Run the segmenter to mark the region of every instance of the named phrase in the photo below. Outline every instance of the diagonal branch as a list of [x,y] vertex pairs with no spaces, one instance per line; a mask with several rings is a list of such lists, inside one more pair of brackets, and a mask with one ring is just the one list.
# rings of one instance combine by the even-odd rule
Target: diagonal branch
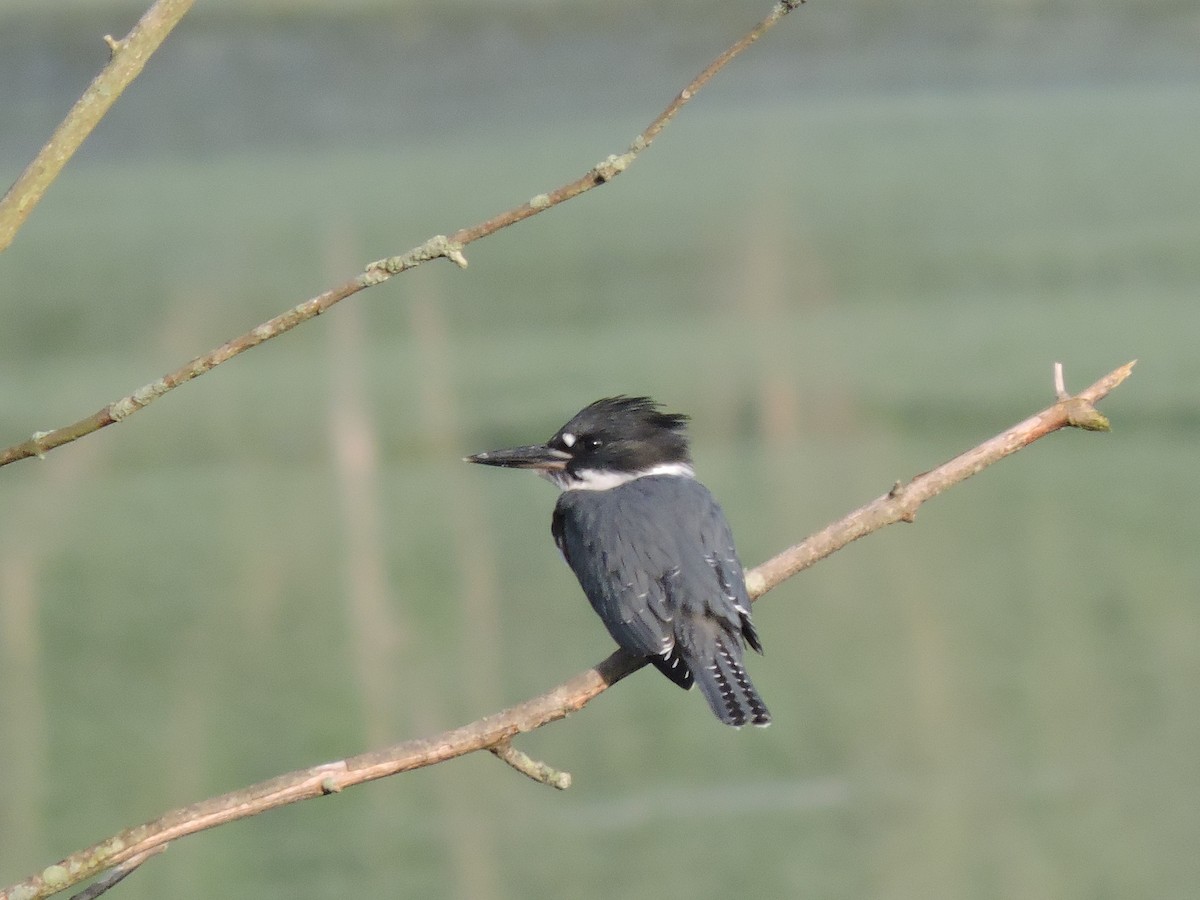
[[141,72],[149,58],[193,5],[194,0],[157,0],[124,39],[117,40],[105,35],[111,54],[110,61],[94,79],[26,169],[0,201],[0,253],[9,247],[16,234],[63,168],[99,123],[124,90]]
[[766,17],[722,53],[684,88],[633,142],[625,153],[607,157],[579,178],[548,193],[544,193],[475,226],[464,228],[447,237],[439,234],[407,252],[373,262],[363,272],[341,284],[307,300],[146,385],[77,422],[48,431],[38,431],[26,440],[0,450],[0,466],[31,457],[43,457],[47,452],[124,419],[180,385],[210,371],[218,365],[317,316],[344,299],[429,260],[444,257],[464,268],[467,264],[463,247],[612,180],[628,168],[694,95],[719,72],[799,4],[800,0],[780,0]]
[[[130,829],[77,853],[0,892],[0,900],[32,900],[47,897],[178,838],[294,802],[338,792],[350,786],[450,760],[480,750],[489,750],[534,779],[553,784],[554,771],[521,755],[509,753],[511,740],[582,709],[590,700],[646,663],[620,651],[544,694],[470,724],[427,739],[411,740],[388,748],[286,774],[258,784],[167,813],[158,819]],[[1132,374],[1133,361],[1108,374],[1078,395],[1066,397],[993,438],[890,491],[747,573],[747,583],[754,598],[855,540],[894,522],[913,521],[920,504],[1046,435],[1068,426],[1097,430],[1102,417],[1093,406]]]

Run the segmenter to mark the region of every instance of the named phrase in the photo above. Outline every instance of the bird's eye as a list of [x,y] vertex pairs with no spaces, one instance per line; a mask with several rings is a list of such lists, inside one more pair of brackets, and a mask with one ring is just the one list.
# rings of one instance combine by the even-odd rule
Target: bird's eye
[[588,437],[586,440],[586,446],[591,450],[598,449],[603,443],[601,439],[596,437]]

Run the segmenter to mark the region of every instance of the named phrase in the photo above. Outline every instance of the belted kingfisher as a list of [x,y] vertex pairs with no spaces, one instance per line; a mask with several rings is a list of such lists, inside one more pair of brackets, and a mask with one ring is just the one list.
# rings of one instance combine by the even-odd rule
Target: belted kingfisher
[[544,444],[478,453],[465,461],[487,465],[535,470],[561,489],[551,522],[554,540],[613,639],[628,653],[647,660],[685,690],[697,683],[716,716],[725,724],[767,726],[771,717],[743,666],[743,642],[761,654],[762,647],[750,617],[751,603],[729,525],[713,496],[694,476],[685,429],[688,416],[663,412],[649,397],[617,396],[596,401],[579,412]]

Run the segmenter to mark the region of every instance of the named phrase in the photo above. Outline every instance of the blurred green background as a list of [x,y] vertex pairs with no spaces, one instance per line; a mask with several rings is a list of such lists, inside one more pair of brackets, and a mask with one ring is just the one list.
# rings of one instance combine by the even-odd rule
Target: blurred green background
[[[547,437],[583,403],[614,392],[647,393],[692,416],[697,469],[724,504],[749,565],[1048,404],[1055,359],[1075,390],[1134,357],[1135,376],[1104,403],[1113,434],[1057,433],[923,508],[916,524],[875,534],[769,594],[755,612],[768,654],[750,665],[777,722],[767,731],[720,728],[698,697],[642,672],[573,717],[518,742],[577,781],[564,795],[528,782],[488,756],[474,756],[182,840],[117,889],[122,897],[709,898],[1194,898],[1200,891],[1200,523],[1200,356],[1200,14],[1194,4],[1134,2],[821,2],[801,8],[708,87],[623,178],[468,249],[469,269],[426,265],[189,384],[123,424],[0,475],[0,885],[162,811],[297,768],[459,725],[545,690],[603,657],[611,646],[548,537],[553,488],[529,476],[464,467],[464,453]],[[484,218],[575,177],[628,142],[705,63],[767,11],[769,3],[227,3],[199,3],[73,161],[0,261],[0,443],[73,421],[383,257]],[[108,56],[100,35],[126,33],[138,4],[10,1],[0,8],[0,181],[13,180]]]

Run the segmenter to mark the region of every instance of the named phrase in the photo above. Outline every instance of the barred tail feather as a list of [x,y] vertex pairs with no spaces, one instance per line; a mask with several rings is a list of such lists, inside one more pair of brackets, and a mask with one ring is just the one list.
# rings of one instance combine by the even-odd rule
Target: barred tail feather
[[722,722],[737,727],[750,723],[759,726],[767,726],[771,720],[770,713],[753,685],[740,659],[740,653],[732,652],[724,641],[717,641],[715,656],[703,662],[695,661],[689,665],[695,680],[714,713]]

